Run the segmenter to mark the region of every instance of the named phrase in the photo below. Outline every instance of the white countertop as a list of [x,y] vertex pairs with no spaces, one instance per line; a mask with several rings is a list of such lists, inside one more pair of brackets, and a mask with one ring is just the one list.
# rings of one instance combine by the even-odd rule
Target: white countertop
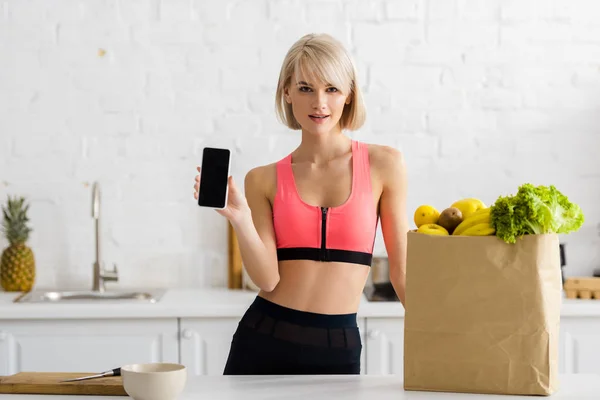
[[[190,378],[178,400],[206,399],[215,400],[238,400],[299,399],[322,400],[343,399],[366,400],[408,400],[412,399],[427,400],[456,400],[460,399],[487,400],[504,400],[526,399],[531,400],[533,396],[497,395],[467,394],[461,393],[404,391],[402,377],[393,375],[312,376],[306,375],[300,376],[203,376]],[[578,375],[559,375],[559,390],[549,398],[553,399],[598,399],[600,391],[600,375],[576,374]],[[48,400],[68,397],[69,400],[98,400],[99,396],[0,395],[1,400]],[[102,399],[111,400],[121,400],[127,397],[103,396]]]
[[[77,303],[66,301],[59,303],[12,303],[19,293],[0,292],[0,319],[53,319],[60,318],[64,319],[85,318],[174,318],[197,317],[241,317],[258,294],[253,291],[221,289],[169,289],[156,304],[140,301],[98,300]],[[377,316],[386,316],[403,317],[405,311],[399,302],[370,302],[364,297],[362,298],[358,317]]]
[[[221,289],[170,289],[162,297],[158,303],[131,301],[98,300],[86,303],[70,303],[66,301],[62,303],[13,303],[13,299],[17,297],[18,293],[0,292],[0,319],[49,319],[142,318],[231,317],[241,317],[256,296],[256,292],[248,291]],[[400,302],[370,302],[363,296],[358,312],[358,318],[371,317],[404,317],[404,309]],[[591,316],[600,317],[600,300],[581,300],[563,299],[561,314],[564,317],[576,316],[580,317]]]

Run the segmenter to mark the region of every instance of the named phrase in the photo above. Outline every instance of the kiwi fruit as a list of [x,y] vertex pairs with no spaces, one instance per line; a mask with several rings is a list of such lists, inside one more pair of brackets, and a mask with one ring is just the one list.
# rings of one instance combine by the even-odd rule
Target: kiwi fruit
[[461,223],[463,219],[462,212],[458,208],[454,207],[449,207],[442,211],[439,217],[438,221],[438,225],[443,227],[451,234],[457,226]]

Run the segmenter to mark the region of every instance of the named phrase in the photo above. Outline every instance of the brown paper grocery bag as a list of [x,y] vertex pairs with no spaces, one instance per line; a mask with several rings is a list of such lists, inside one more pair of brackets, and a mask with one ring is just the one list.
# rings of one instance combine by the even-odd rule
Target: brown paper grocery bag
[[500,394],[549,395],[557,390],[558,343],[561,297],[561,274],[558,236],[554,234],[522,236],[515,244],[508,244],[494,236],[434,236],[410,231],[408,235],[404,352],[404,389],[412,390]]

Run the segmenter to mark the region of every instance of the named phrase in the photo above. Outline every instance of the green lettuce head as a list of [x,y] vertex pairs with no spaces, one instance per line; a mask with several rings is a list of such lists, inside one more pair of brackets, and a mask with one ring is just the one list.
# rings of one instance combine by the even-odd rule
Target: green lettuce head
[[557,233],[564,234],[576,231],[580,228],[584,221],[584,216],[579,206],[569,201],[567,197],[552,185],[548,186],[537,186],[527,183],[520,186],[515,196],[500,196],[490,208],[491,224],[496,230],[496,235],[508,243],[515,243],[517,237],[527,234],[534,234]]

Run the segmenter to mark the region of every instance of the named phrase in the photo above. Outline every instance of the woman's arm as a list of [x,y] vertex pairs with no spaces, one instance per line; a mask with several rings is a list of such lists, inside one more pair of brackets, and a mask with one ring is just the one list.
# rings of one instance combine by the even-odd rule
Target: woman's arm
[[271,205],[267,197],[267,190],[266,167],[258,167],[249,171],[245,178],[245,192],[248,208],[237,214],[230,221],[236,233],[243,263],[252,281],[263,291],[270,292],[275,288],[279,281],[279,274],[276,249],[276,241],[274,231]]
[[383,179],[383,188],[380,200],[380,217],[383,236],[386,249],[388,256],[390,280],[401,302],[405,307],[406,269],[406,247],[408,227],[408,220],[406,212],[406,195],[407,187],[405,165],[402,153],[390,147],[382,147],[380,161],[381,175]]

